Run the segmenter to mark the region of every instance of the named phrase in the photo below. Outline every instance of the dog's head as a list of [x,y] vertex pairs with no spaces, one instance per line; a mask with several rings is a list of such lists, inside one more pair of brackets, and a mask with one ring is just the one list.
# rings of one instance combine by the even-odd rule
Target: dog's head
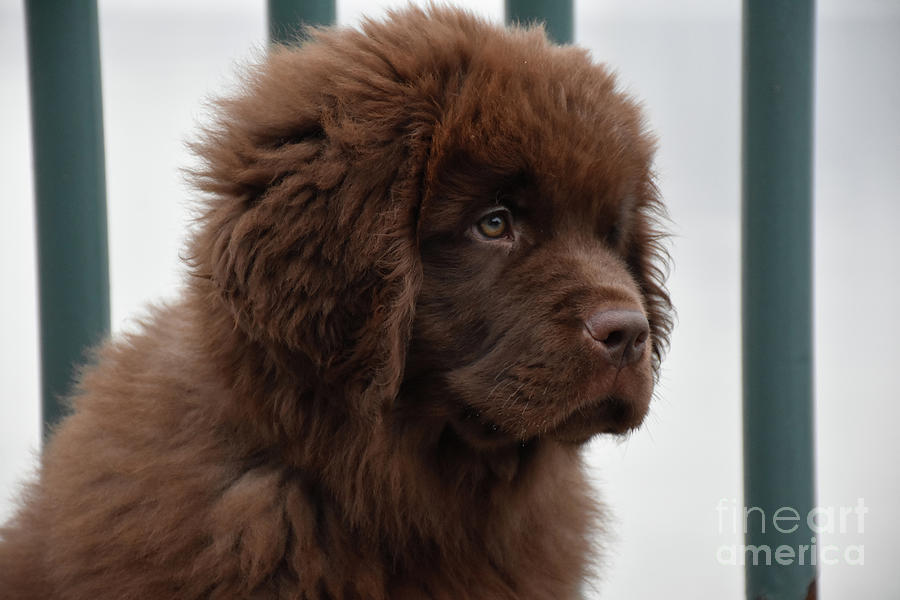
[[459,12],[433,8],[426,12],[412,9],[356,30],[321,30],[298,50],[275,49],[248,82],[249,94],[222,104],[224,118],[200,148],[206,164],[198,185],[214,196],[192,247],[196,274],[210,281],[242,331],[261,344],[293,355],[315,374],[317,388],[334,394],[355,413],[371,417],[389,409],[399,394],[412,397],[426,413],[442,417],[471,444],[488,446],[546,435],[578,443],[599,432],[624,432],[642,422],[671,325],[669,300],[663,285],[663,254],[654,220],[660,208],[650,167],[653,148],[635,103],[617,91],[611,75],[579,49],[551,46],[540,29],[506,31]]

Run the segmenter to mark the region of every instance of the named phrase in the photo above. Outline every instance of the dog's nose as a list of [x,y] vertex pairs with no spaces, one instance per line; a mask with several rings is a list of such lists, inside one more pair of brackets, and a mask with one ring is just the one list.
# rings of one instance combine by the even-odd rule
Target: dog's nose
[[649,324],[646,318],[641,312],[633,310],[601,310],[590,316],[585,323],[586,328],[591,337],[602,347],[608,359],[614,366],[621,367],[637,362],[643,356],[649,335]]

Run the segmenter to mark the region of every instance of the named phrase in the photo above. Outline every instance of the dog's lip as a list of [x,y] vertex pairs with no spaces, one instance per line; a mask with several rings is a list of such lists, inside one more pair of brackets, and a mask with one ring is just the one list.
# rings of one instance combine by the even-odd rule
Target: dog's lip
[[458,411],[456,417],[449,420],[452,429],[471,446],[478,449],[491,451],[507,447],[514,447],[527,448],[540,437],[536,434],[528,435],[516,435],[495,422],[487,418],[482,411],[463,404]]
[[[567,443],[582,444],[599,434],[623,435],[638,428],[643,421],[648,411],[649,403],[628,399],[618,395],[609,395],[569,413],[550,429],[536,437],[545,437]],[[485,418],[484,414],[477,409],[464,405],[459,411],[459,416],[452,420],[455,429],[460,436],[467,440],[474,446],[482,448],[495,448],[518,442],[523,444],[528,442],[507,432],[495,422]]]
[[485,418],[482,412],[475,408],[464,405],[459,411],[458,415],[453,421],[454,427],[461,436],[475,445],[481,447],[494,447],[508,444],[515,439],[502,429],[497,423]]
[[649,403],[637,402],[617,396],[607,396],[596,402],[572,412],[548,432],[547,436],[561,441],[580,444],[599,434],[625,434],[639,427],[643,421],[648,409]]

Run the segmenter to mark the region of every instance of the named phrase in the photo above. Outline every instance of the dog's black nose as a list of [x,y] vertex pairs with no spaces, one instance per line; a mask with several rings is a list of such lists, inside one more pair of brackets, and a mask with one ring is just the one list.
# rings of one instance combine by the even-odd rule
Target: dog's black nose
[[591,337],[602,347],[608,359],[613,366],[621,367],[637,362],[643,356],[649,335],[649,324],[646,318],[641,312],[633,310],[601,310],[590,316],[585,323],[586,328]]

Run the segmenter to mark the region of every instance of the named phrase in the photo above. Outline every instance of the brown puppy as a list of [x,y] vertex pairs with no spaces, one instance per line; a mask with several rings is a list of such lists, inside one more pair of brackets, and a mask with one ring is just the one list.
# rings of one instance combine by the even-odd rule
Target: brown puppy
[[642,422],[671,324],[655,215],[660,208],[650,172],[652,147],[635,103],[617,91],[612,76],[580,50],[552,46],[540,30],[504,30],[457,11],[407,10],[353,29],[317,31],[300,49],[275,49],[249,77],[244,95],[221,103],[221,119],[198,147],[206,162],[197,182],[210,198],[190,248],[193,273],[181,302],[158,310],[139,334],[112,341],[84,373],[69,416],[44,452],[40,474],[0,543],[0,597],[46,599],[228,598],[363,599],[400,598],[574,598],[586,570],[597,507],[580,471],[579,446],[595,434],[627,432]]

